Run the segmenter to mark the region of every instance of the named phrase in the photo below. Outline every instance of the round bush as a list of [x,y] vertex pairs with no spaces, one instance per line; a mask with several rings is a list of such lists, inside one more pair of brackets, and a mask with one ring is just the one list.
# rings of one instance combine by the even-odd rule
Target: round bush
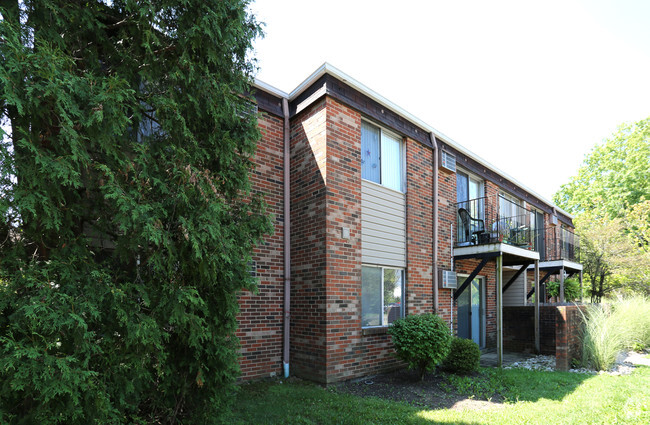
[[420,315],[411,315],[397,320],[388,328],[388,332],[392,337],[396,352],[396,356],[406,362],[409,368],[418,369],[422,380],[426,371],[431,370],[444,359],[448,354],[452,338],[448,325],[438,316],[434,314],[424,314]]
[[444,362],[445,369],[458,374],[468,374],[478,370],[481,355],[479,346],[473,340],[461,338],[453,338],[449,353]]

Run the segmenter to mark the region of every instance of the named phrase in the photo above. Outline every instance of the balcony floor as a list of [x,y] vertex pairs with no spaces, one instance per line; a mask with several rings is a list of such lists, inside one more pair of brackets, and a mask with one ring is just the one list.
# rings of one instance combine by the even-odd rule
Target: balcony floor
[[[540,261],[539,266],[540,271],[559,270],[562,268],[570,272],[578,272],[583,270],[583,266],[582,264],[567,260],[554,260],[550,261]],[[528,269],[534,269],[534,266],[529,266]]]
[[504,261],[504,265],[514,265],[521,264],[521,259],[534,260],[539,260],[540,256],[538,252],[503,243],[494,243],[490,244],[473,245],[454,247],[453,254],[455,259],[474,258],[482,258],[495,257],[499,255],[503,255]]

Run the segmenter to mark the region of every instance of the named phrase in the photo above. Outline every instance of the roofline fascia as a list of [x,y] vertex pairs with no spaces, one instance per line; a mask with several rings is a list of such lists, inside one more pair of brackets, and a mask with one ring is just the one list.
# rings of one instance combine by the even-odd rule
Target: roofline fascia
[[288,94],[256,79],[255,82],[259,87],[277,95],[287,97],[290,102],[297,97],[323,75],[328,74],[344,82],[383,106],[391,110],[405,119],[420,127],[428,132],[432,132],[435,136],[478,163],[500,175],[510,181],[567,217],[573,220],[574,216],[553,203],[516,179],[478,156],[451,138],[410,113],[366,86],[355,79],[327,62],[325,62],[293,90]]
[[275,87],[256,78],[253,85],[254,87],[262,90],[281,98],[285,99],[289,99],[289,95],[281,90],[280,90]]

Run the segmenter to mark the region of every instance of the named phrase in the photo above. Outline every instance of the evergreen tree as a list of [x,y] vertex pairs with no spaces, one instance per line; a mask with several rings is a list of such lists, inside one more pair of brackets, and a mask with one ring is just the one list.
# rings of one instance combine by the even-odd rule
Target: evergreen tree
[[272,228],[261,198],[252,194],[248,178],[259,133],[247,94],[255,64],[247,57],[253,39],[260,34],[259,24],[247,12],[247,0],[124,0],[102,1],[27,0],[4,3],[0,10],[0,104],[6,129],[0,148],[0,421],[14,423],[198,423],[212,423],[227,404],[237,375],[236,294],[241,288],[254,289],[255,282],[248,269],[252,250]]

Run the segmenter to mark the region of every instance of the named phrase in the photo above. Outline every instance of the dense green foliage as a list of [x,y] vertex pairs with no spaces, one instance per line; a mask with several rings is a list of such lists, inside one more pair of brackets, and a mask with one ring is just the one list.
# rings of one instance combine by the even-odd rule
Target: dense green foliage
[[554,200],[558,205],[571,213],[576,214],[585,211],[599,211],[610,218],[621,217],[623,212],[639,202],[650,199],[650,118],[631,124],[622,125],[614,135],[593,149],[586,157],[577,174],[555,194]]
[[454,373],[461,374],[467,374],[477,371],[479,367],[481,352],[479,346],[473,340],[455,337],[451,342],[449,354],[448,354],[443,363],[444,369]]
[[589,284],[588,289],[593,302],[598,302],[604,297],[615,291],[650,295],[650,118],[632,124],[621,126],[617,132],[587,155],[577,174],[555,194],[554,200],[559,206],[576,215],[576,232],[581,237],[580,256]]
[[599,370],[607,370],[611,368],[620,352],[626,349],[644,349],[650,347],[650,301],[646,298],[637,296],[633,298],[620,299],[612,304],[588,306],[585,319],[585,324],[582,337],[583,347],[583,363],[587,366]]
[[256,286],[248,267],[253,249],[271,229],[261,198],[251,195],[248,178],[259,133],[246,96],[254,65],[245,57],[260,27],[246,11],[246,0],[134,1],[130,0],[96,1],[27,0],[2,3],[0,29],[0,92],[2,120],[11,127],[0,147],[0,422],[49,424],[136,423],[210,423],[224,410],[238,372],[236,331],[237,291]]
[[[564,283],[564,293],[565,301],[572,301],[580,298],[581,293],[580,284],[578,279],[573,278],[571,279],[566,279]],[[546,287],[547,295],[554,297],[559,297],[560,287],[560,281],[550,281],[546,283]]]
[[395,321],[388,329],[395,347],[397,357],[406,362],[409,368],[418,369],[422,380],[426,371],[432,370],[447,356],[451,344],[452,336],[446,322],[436,314],[422,314],[420,315],[411,315]]
[[[327,389],[302,382],[263,382],[244,386],[238,398],[234,413],[227,423],[231,425],[250,424],[346,424],[354,425],[379,424],[391,425],[396,424],[421,425],[444,424],[624,424],[635,425],[650,422],[648,403],[650,396],[650,367],[640,367],[629,376],[591,375],[577,373],[532,371],[523,369],[497,370],[483,370],[480,376],[452,376],[450,386],[469,389],[468,398],[462,402],[466,408],[455,405],[455,399],[450,397],[449,408],[431,410],[419,404],[413,405],[370,397],[358,397],[340,393],[331,387]],[[497,388],[504,402],[494,397],[491,404],[477,400],[476,389],[482,387]],[[419,386],[416,390],[426,399],[426,389]],[[489,384],[482,383],[485,372],[489,372]]]

